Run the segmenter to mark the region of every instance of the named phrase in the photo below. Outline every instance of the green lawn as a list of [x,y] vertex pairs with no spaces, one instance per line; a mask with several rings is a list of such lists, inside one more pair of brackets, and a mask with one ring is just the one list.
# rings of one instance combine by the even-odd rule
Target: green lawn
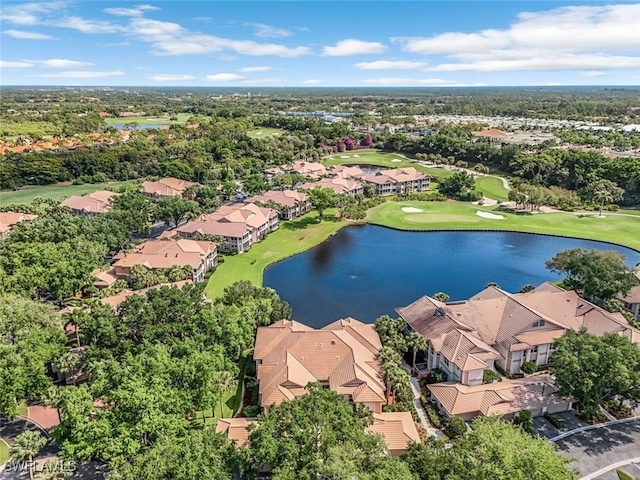
[[223,294],[224,288],[240,280],[248,280],[257,285],[262,285],[262,272],[268,265],[306,250],[318,244],[349,223],[335,218],[336,209],[326,210],[322,223],[317,223],[317,212],[311,212],[293,221],[281,222],[278,230],[270,234],[263,242],[253,245],[248,252],[233,256],[225,256],[225,262],[219,265],[209,280],[205,291],[208,297],[215,298]]
[[413,167],[434,177],[446,177],[451,175],[455,172],[435,167],[427,167],[418,164],[400,154],[383,152],[372,149],[363,149],[365,150],[350,151],[332,155],[324,158],[322,162],[325,166],[330,167],[335,165],[350,164],[358,164],[373,165],[388,168],[392,168]]
[[[583,214],[562,213],[526,214],[506,213],[496,206],[478,206],[462,202],[449,201],[445,202],[387,202],[369,211],[368,220],[371,223],[403,229],[426,230],[448,229],[487,230],[495,229],[548,234],[612,242],[640,250],[640,218],[628,216],[605,215],[605,218],[598,218],[597,213]],[[502,215],[504,219],[487,219],[476,215],[477,210]],[[402,211],[402,207],[411,207],[423,210],[419,213],[407,213]]]
[[193,114],[183,113],[179,113],[177,116],[177,122],[170,122],[170,116],[160,116],[162,117],[155,116],[133,117],[112,117],[104,119],[107,125],[126,123],[162,124],[182,123],[186,123],[187,119],[191,117]]
[[496,200],[508,201],[508,190],[505,188],[501,178],[492,176],[483,176],[476,178],[475,182],[477,190],[482,193],[483,196]]
[[247,135],[252,138],[263,138],[281,135],[285,133],[285,130],[274,128],[259,128],[254,130],[247,132]]
[[0,465],[4,464],[5,462],[9,460],[10,457],[9,452],[9,448],[7,444],[6,444],[4,440],[0,439]]
[[16,191],[0,191],[0,206],[15,203],[21,203],[19,204],[29,203],[38,196],[57,200],[61,200],[72,195],[81,195],[103,189],[107,187],[113,187],[121,185],[126,182],[113,182],[109,183],[76,185],[64,184],[58,184],[42,186],[25,186]]

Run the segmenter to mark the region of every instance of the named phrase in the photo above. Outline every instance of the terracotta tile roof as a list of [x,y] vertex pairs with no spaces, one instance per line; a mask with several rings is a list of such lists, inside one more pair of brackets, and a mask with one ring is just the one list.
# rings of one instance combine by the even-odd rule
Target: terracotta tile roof
[[403,182],[420,180],[428,178],[428,175],[422,172],[417,171],[414,167],[408,167],[404,168],[383,170],[382,173],[386,176],[397,182]]
[[32,221],[38,217],[35,215],[17,212],[8,212],[0,212],[0,234],[3,234],[9,231],[13,226],[22,221]]
[[373,413],[374,423],[366,429],[370,432],[382,435],[390,452],[398,454],[406,449],[409,443],[414,442],[420,442],[420,438],[416,427],[410,412],[386,412],[384,413]]
[[249,445],[249,438],[250,432],[248,428],[250,425],[257,424],[256,418],[223,418],[218,420],[216,426],[216,433],[224,433],[230,441],[233,441],[237,447],[241,446],[245,447]]
[[118,279],[112,269],[107,271],[99,269],[94,269],[91,274],[98,279],[94,284],[97,288],[105,288],[110,286],[114,284]]
[[336,165],[330,169],[329,173],[337,177],[342,178],[355,178],[360,176],[365,175],[365,172],[357,166],[349,165]]
[[312,182],[306,183],[299,187],[302,190],[309,190],[316,187],[329,188],[333,189],[336,194],[351,193],[359,190],[363,188],[362,184],[360,182],[348,179],[334,177],[332,178],[324,178],[319,181],[314,183]]
[[276,191],[273,190],[267,191],[262,194],[251,197],[245,200],[245,203],[256,203],[254,202],[266,203],[272,200],[275,204],[292,207],[301,202],[307,202],[308,198],[307,194],[302,192],[291,190]]
[[117,258],[113,265],[115,267],[129,267],[140,264],[145,266],[150,269],[165,268],[170,268],[175,265],[184,266],[189,265],[195,269],[210,255],[216,250],[216,245],[214,242],[180,239],[178,240],[151,240],[144,242],[136,247],[128,253],[116,256]]
[[111,199],[118,194],[110,191],[102,190],[103,191],[98,191],[81,196],[71,196],[60,203],[60,206],[68,207],[76,212],[97,214],[106,212],[112,209]]
[[619,296],[618,298],[623,301],[627,303],[633,304],[634,303],[640,303],[640,286],[636,286],[631,289],[630,293],[626,296]]
[[220,207],[218,210],[210,214],[202,216],[195,220],[190,221],[176,229],[177,232],[183,232],[192,234],[196,232],[206,234],[218,235],[235,238],[241,238],[246,234],[251,231],[263,228],[273,221],[278,218],[278,213],[275,209],[260,207],[253,203],[245,203],[247,204],[228,205]]
[[318,177],[326,174],[327,170],[325,166],[317,162],[313,162],[297,161],[293,163],[293,164],[291,169],[305,176],[316,176]]
[[538,375],[521,379],[505,380],[488,384],[473,386],[469,386],[458,383],[441,383],[428,385],[429,390],[447,412],[450,415],[490,415],[495,413],[506,414],[518,412],[523,409],[532,410],[547,406],[563,404],[569,401],[569,399],[558,395],[551,376],[545,375]]
[[355,402],[385,402],[385,387],[380,371],[380,362],[375,358],[381,345],[373,325],[366,325],[353,319],[345,319],[342,324],[337,322],[318,331],[294,321],[285,320],[266,327],[259,327],[256,338],[254,358],[258,363],[257,377],[260,383],[259,389],[263,406],[267,407],[287,399],[296,398],[306,393],[305,387],[308,382],[313,381],[328,383],[331,389],[345,395],[352,395]]
[[[531,346],[549,343],[567,328],[578,330],[583,327],[592,333],[600,335],[606,332],[615,332],[640,341],[640,332],[629,325],[621,314],[608,312],[581,298],[574,291],[566,291],[551,284],[544,284],[529,293],[511,294],[491,286],[465,301],[443,303],[429,297],[422,297],[406,307],[396,309],[412,328],[429,340],[437,350],[443,349],[446,357],[462,368],[468,358],[455,359],[454,351],[466,352],[472,343],[480,351],[501,346],[508,351],[527,349]],[[477,344],[473,337],[484,344]]]
[[166,177],[153,182],[151,181],[147,181],[143,182],[143,192],[149,195],[164,196],[182,196],[188,187],[193,185],[197,185],[197,183],[183,180],[171,177]]

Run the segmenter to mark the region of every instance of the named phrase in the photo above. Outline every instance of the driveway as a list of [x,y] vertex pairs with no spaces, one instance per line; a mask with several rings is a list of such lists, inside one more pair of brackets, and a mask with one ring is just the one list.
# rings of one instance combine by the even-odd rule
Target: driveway
[[[591,474],[613,464],[638,457],[640,452],[640,419],[614,425],[607,425],[594,429],[574,434],[556,442],[561,452],[568,456],[577,459],[571,466],[578,469],[581,477]],[[637,477],[639,472],[635,472],[634,477]],[[609,477],[601,476],[602,480]],[[626,466],[623,470],[630,470]]]

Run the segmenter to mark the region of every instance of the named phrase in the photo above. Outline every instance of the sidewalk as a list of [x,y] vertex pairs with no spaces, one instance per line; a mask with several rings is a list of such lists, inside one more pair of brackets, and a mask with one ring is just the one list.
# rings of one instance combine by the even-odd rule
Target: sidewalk
[[435,429],[431,424],[423,407],[420,400],[421,393],[418,381],[415,377],[411,377],[411,386],[414,396],[414,405],[416,409],[422,425],[430,436],[434,436],[439,439],[443,434],[440,430]]

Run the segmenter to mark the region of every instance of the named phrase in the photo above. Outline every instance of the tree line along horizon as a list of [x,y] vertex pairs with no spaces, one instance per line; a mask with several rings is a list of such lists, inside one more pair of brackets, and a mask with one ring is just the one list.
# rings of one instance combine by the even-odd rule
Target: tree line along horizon
[[[242,282],[229,286],[220,298],[202,302],[203,285],[151,290],[144,296],[128,297],[117,310],[99,304],[90,272],[108,257],[148,232],[150,217],[173,223],[219,205],[218,183],[226,196],[234,194],[235,180],[242,180],[246,189],[265,189],[264,169],[301,159],[319,159],[350,136],[357,145],[368,142],[367,136],[347,131],[345,125],[279,117],[263,120],[262,125],[285,129],[287,136],[255,140],[246,135],[256,124],[237,114],[202,121],[200,138],[193,138],[181,127],[155,133],[154,139],[136,131],[125,145],[7,155],[0,163],[0,181],[36,178],[43,184],[65,179],[124,179],[169,175],[201,182],[192,199],[150,202],[132,185],[126,185],[115,199],[113,210],[92,219],[72,215],[54,201],[41,199],[20,208],[40,214],[36,221],[19,223],[0,243],[0,338],[0,412],[13,417],[20,400],[37,400],[59,409],[61,422],[52,433],[65,459],[105,461],[113,479],[193,478],[198,475],[213,478],[258,477],[262,465],[271,465],[274,479],[359,478],[429,479],[490,479],[496,468],[509,478],[574,479],[578,476],[546,441],[529,435],[526,428],[493,418],[474,420],[472,431],[451,439],[451,447],[432,440],[413,446],[400,459],[389,456],[379,438],[364,432],[371,419],[362,409],[353,410],[332,392],[309,385],[309,394],[259,416],[260,426],[251,432],[251,447],[237,450],[205,423],[195,422],[202,413],[215,408],[242,378],[257,328],[291,316],[290,308],[274,291]],[[469,129],[445,126],[438,135],[420,140],[386,134],[372,135],[372,146],[450,162],[449,158],[503,168],[520,168],[530,188],[562,187],[593,203],[593,195],[582,190],[592,179],[588,170],[603,160],[589,152],[571,152],[538,168],[528,168],[530,159],[516,149],[469,142]],[[640,360],[635,347],[614,336],[595,337],[579,331],[558,341],[556,374],[560,378],[585,380],[568,393],[578,398],[586,416],[593,415],[599,405],[612,401],[623,406],[640,402]],[[549,267],[566,274],[565,287],[582,291],[594,301],[610,308],[617,294],[630,288],[630,272],[618,254],[567,250],[549,261]],[[398,366],[403,355],[412,356],[424,345],[414,336],[405,338],[400,320],[386,318],[376,323],[384,346],[381,352],[386,383],[399,402],[389,408],[413,411],[406,373]],[[633,167],[625,174],[602,166],[598,174],[625,189],[624,198],[633,200],[638,194]],[[451,197],[474,194],[466,173],[460,171],[439,185]],[[51,364],[61,372],[81,369],[88,377],[77,385],[53,386]],[[66,337],[62,328],[67,322],[78,327],[75,339]],[[75,305],[73,312],[62,317],[54,306]],[[299,179],[293,175],[282,180],[282,186],[294,185]],[[85,349],[82,356],[71,350],[80,345]],[[605,383],[588,383],[595,374]],[[72,299],[80,291],[88,298]],[[96,400],[109,408],[96,408]],[[309,434],[319,427],[319,437]],[[185,133],[170,139],[169,133]]]

